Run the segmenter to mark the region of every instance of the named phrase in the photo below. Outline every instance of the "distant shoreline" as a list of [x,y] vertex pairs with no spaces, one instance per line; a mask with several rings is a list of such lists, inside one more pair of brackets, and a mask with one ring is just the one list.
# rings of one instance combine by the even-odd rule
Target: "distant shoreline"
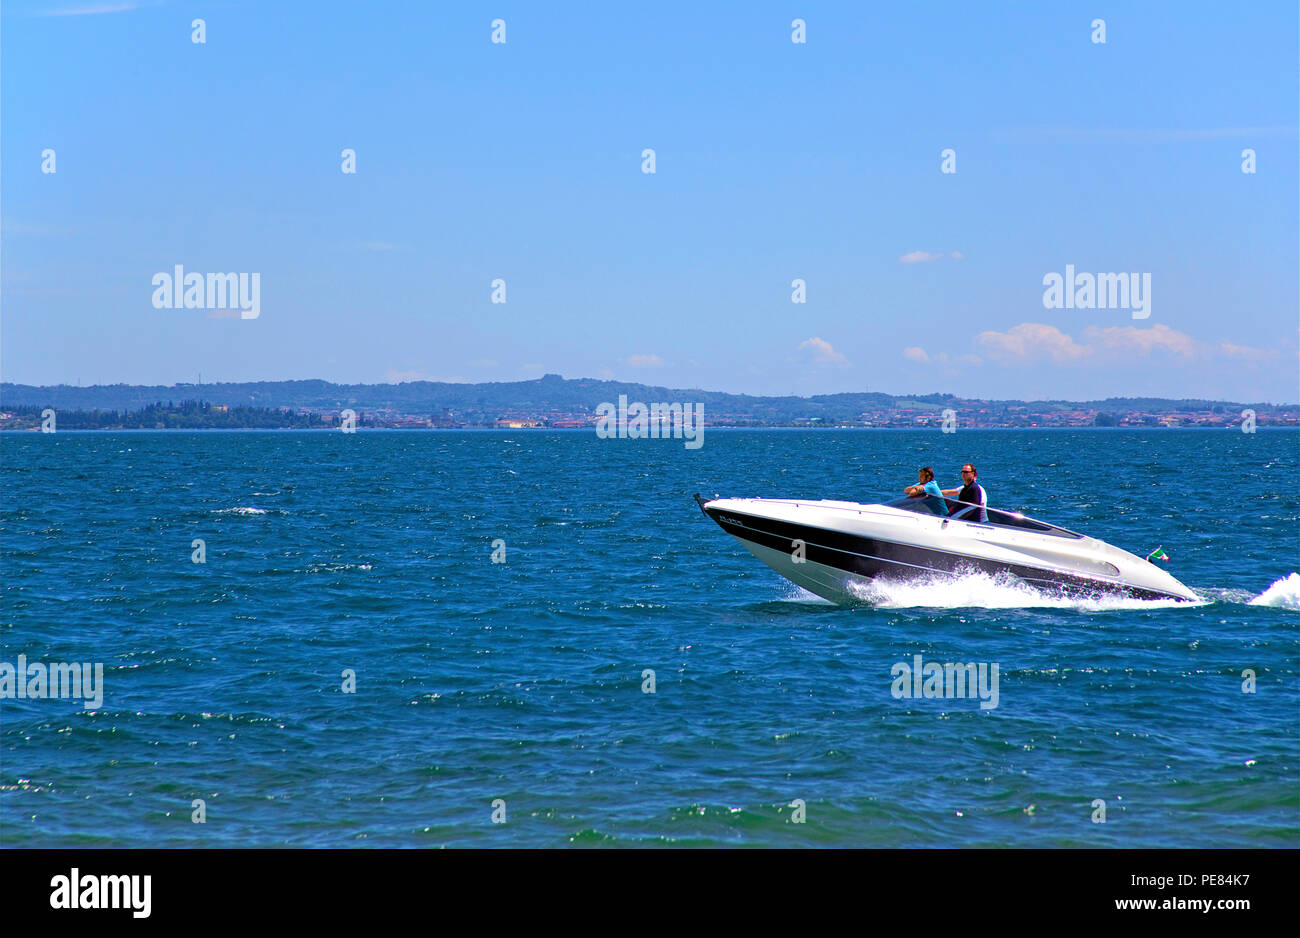
[[978,429],[1112,428],[1300,426],[1300,404],[1249,403],[1195,398],[1113,397],[1093,401],[977,399],[942,393],[899,395],[865,391],[818,395],[771,397],[547,375],[531,381],[470,384],[425,382],[378,385],[339,385],[317,380],[161,386],[106,385],[37,387],[0,382],[0,431],[35,428],[53,421],[55,430],[110,429],[337,429],[345,425],[359,429],[593,429],[604,413],[651,427],[674,409],[680,416],[688,407],[710,429]]

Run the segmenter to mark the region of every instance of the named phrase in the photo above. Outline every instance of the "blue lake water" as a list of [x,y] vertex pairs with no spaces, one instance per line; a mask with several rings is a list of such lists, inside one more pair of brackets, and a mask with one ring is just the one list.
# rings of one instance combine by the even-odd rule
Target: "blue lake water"
[[[77,700],[0,699],[0,843],[6,846],[518,846],[611,845],[1236,847],[1300,845],[1300,576],[1300,477],[1300,433],[1208,430],[709,431],[699,451],[672,440],[600,440],[590,431],[9,433],[0,438],[0,661],[103,662],[103,704],[89,711]],[[963,460],[975,461],[993,506],[1017,509],[1141,554],[1163,545],[1172,573],[1207,600],[1201,604],[1065,601],[980,577],[882,591],[871,606],[836,608],[786,583],[700,513],[691,493],[880,500],[896,496],[926,463],[951,487]],[[890,666],[923,660],[999,663],[999,701],[895,699]],[[206,824],[192,823],[193,799],[205,801]],[[206,563],[192,563],[194,538],[206,542]],[[1242,693],[1244,670],[1256,672],[1255,694]],[[492,823],[494,799],[504,801],[505,823]],[[654,670],[655,693],[642,692],[645,670]],[[506,562],[491,562],[499,538]]]

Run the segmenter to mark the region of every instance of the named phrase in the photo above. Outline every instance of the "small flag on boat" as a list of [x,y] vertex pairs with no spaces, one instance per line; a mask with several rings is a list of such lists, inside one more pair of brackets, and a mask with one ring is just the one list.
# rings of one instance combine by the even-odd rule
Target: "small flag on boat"
[[1161,549],[1163,548],[1159,546],[1145,558],[1149,561],[1153,561],[1154,559],[1158,559],[1168,563],[1170,560],[1169,556]]

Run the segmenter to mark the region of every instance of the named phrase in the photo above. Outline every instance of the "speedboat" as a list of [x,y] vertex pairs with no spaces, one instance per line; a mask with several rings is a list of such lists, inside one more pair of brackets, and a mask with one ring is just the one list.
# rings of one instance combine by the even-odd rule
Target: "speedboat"
[[901,498],[881,504],[862,504],[844,501],[755,498],[717,498],[710,500],[694,495],[702,511],[743,544],[754,556],[797,585],[833,602],[843,604],[862,603],[866,587],[872,579],[905,580],[976,572],[1013,577],[1042,591],[1077,596],[1117,595],[1143,599],[1199,600],[1196,594],[1154,563],[1101,541],[1024,515],[934,496]]

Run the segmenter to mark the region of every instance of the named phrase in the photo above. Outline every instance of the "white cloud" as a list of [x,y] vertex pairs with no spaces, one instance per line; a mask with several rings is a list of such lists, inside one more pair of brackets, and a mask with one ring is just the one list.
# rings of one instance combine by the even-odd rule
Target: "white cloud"
[[1145,357],[1159,348],[1191,359],[1198,354],[1197,342],[1189,336],[1162,324],[1156,324],[1152,327],[1116,326],[1101,328],[1091,326],[1084,330],[1084,335],[1095,350],[1124,354],[1135,353]]
[[[1046,362],[1057,365],[1086,364],[1097,366],[1118,366],[1172,356],[1188,363],[1214,360],[1253,363],[1276,360],[1281,354],[1277,349],[1263,349],[1226,342],[1215,344],[1199,341],[1186,334],[1162,324],[1146,327],[1126,326],[1086,327],[1078,340],[1053,325],[1026,321],[1003,331],[985,331],[976,336],[975,343],[985,358],[1000,365],[1029,365]],[[940,368],[954,375],[958,365],[983,365],[983,358],[974,354],[950,355],[944,352],[933,352],[914,346],[903,349],[903,358],[918,364]]]
[[1023,323],[1013,327],[1006,332],[986,331],[979,334],[975,340],[990,358],[1003,362],[1031,361],[1046,358],[1058,363],[1076,361],[1090,355],[1090,350],[1076,343],[1073,338],[1053,326],[1039,323]]
[[635,354],[627,357],[626,362],[630,367],[660,367],[664,365],[664,361],[656,354]]
[[1079,341],[1052,325],[1040,323],[1021,323],[1004,332],[986,331],[976,336],[976,342],[989,357],[1003,364],[1014,364],[1048,360],[1059,364],[1085,362],[1108,364],[1150,358],[1158,354],[1172,355],[1187,361],[1217,359],[1233,359],[1243,361],[1263,361],[1276,357],[1276,350],[1261,349],[1224,342],[1217,345],[1201,342],[1186,334],[1160,323],[1149,327],[1119,326],[1085,328]]
[[848,364],[846,357],[842,354],[835,351],[830,343],[818,337],[812,337],[799,344],[799,349],[808,349],[812,351],[814,362],[819,365],[836,365],[843,366]]
[[1246,361],[1261,361],[1272,360],[1278,357],[1279,353],[1277,349],[1261,349],[1245,346],[1236,345],[1228,342],[1221,342],[1219,349],[1223,357]]
[[982,359],[975,355],[969,353],[957,356],[951,356],[945,352],[941,352],[931,355],[922,348],[918,347],[907,347],[903,353],[904,357],[919,364],[941,366],[947,374],[956,374],[955,365],[975,365],[982,364]]
[[900,262],[908,264],[930,262],[940,260],[946,257],[958,260],[964,259],[964,254],[959,251],[953,251],[949,253],[932,253],[919,250],[902,255],[899,259]]

